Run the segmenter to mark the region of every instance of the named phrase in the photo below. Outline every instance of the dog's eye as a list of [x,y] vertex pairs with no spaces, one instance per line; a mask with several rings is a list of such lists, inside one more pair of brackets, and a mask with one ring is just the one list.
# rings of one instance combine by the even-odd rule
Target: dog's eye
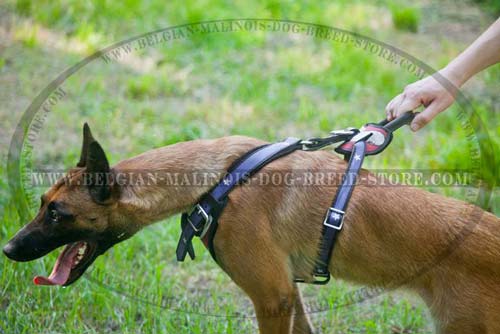
[[53,222],[55,223],[59,221],[60,217],[59,212],[58,214],[57,210],[53,209],[49,211],[49,219]]

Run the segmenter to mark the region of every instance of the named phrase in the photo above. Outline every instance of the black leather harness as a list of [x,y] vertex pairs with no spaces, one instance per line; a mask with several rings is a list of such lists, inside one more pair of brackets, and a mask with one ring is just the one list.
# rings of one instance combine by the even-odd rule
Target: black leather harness
[[216,262],[213,240],[217,229],[218,219],[227,203],[229,193],[237,186],[246,181],[267,164],[296,150],[313,151],[335,143],[342,142],[334,151],[344,155],[345,159],[349,161],[347,170],[331,206],[327,211],[323,224],[322,239],[317,261],[312,274],[314,280],[306,280],[302,278],[294,278],[295,282],[309,282],[315,284],[326,284],[330,279],[329,265],[336,239],[342,228],[346,210],[365,156],[377,154],[383,151],[391,142],[393,131],[410,122],[415,115],[411,112],[407,112],[391,122],[383,121],[376,124],[370,122],[360,129],[350,128],[338,131],[332,131],[328,137],[303,140],[295,138],[289,138],[283,141],[257,147],[248,152],[231,165],[222,180],[206,193],[202,197],[189,213],[183,213],[181,219],[182,232],[177,247],[176,253],[178,261],[183,261],[188,253],[192,260],[195,256],[192,241],[195,236],[200,237]]

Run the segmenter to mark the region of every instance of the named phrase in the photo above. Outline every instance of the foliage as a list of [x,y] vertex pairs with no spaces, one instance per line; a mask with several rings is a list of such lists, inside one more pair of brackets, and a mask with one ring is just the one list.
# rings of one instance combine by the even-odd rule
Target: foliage
[[396,28],[400,30],[404,30],[412,32],[417,32],[420,19],[420,15],[418,9],[412,7],[408,7],[402,8],[394,6],[391,10],[393,23]]

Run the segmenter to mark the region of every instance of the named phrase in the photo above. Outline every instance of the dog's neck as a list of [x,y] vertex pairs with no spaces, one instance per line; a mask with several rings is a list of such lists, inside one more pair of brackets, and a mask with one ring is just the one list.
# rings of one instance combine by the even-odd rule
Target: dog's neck
[[127,176],[127,182],[120,187],[120,199],[118,203],[131,219],[144,226],[178,213],[183,212],[191,206],[218,181],[222,178],[228,167],[239,157],[252,148],[263,143],[253,138],[234,136],[212,140],[198,140],[180,143],[152,150],[135,157],[122,161],[112,168],[115,173]]

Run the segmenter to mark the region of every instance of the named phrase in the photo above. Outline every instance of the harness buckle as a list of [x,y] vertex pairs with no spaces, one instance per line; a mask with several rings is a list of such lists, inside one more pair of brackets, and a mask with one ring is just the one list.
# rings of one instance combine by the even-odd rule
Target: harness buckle
[[314,151],[333,144],[337,142],[349,140],[351,137],[356,135],[360,130],[353,128],[346,128],[346,129],[331,131],[330,136],[326,137],[314,137],[299,141],[299,145],[302,145],[302,150],[307,151]]
[[[341,210],[331,207],[330,207],[324,220],[323,225],[324,225],[339,231],[342,229],[345,212]],[[333,221],[334,223],[331,222]]]
[[199,237],[200,237],[202,240],[210,228],[211,224],[212,224],[213,220],[212,216],[209,216],[209,218],[206,222]]
[[312,281],[304,279],[305,278],[294,278],[293,282],[298,283],[308,283],[316,285],[323,285],[327,284],[330,280],[331,276],[328,270],[326,270],[326,272],[321,271],[320,269],[316,268],[313,273],[312,276],[313,280]]
[[[187,218],[188,223],[190,224],[194,231],[198,233],[201,229],[202,231],[202,235],[204,235],[208,229],[212,221],[212,218],[199,203],[197,204],[196,204],[188,215]],[[190,217],[195,211],[199,214],[200,214],[204,221],[204,225],[202,228],[198,227],[198,228],[194,225],[190,218]]]
[[330,273],[328,269],[328,264],[319,262],[321,263],[317,263],[313,271],[312,277],[314,278],[313,284],[319,285],[323,285],[329,282],[331,277]]
[[327,284],[330,280],[331,277],[329,272],[323,273],[314,272],[313,275],[314,280],[312,283],[312,284],[319,285],[323,285]]
[[334,130],[330,132],[330,134],[335,135],[355,135],[359,130],[353,127],[349,127],[344,129],[338,130]]

